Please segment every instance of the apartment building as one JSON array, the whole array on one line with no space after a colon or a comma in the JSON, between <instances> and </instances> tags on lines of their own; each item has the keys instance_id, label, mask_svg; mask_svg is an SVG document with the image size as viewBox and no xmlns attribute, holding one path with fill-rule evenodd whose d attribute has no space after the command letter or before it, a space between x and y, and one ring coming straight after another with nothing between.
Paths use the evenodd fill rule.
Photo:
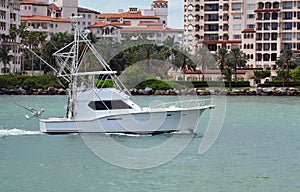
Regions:
<instances>
[{"instance_id":1,"label":"apartment building","mask_svg":"<svg viewBox=\"0 0 300 192\"><path fill-rule=\"evenodd\" d=\"M21 54L19 49L20 39L16 37L17 38L14 38L10 37L10 29L19 25L20 23L19 14L20 10L20 6L19 1L9 0L1 0L0 3L0 41L1 48L6 47L8 48L9 63L4 63L2 60L0 63L0 74L12 73L19 72L21 69L21 65L20 58Z\"/></svg>"},{"instance_id":2,"label":"apartment building","mask_svg":"<svg viewBox=\"0 0 300 192\"><path fill-rule=\"evenodd\" d=\"M150 9L140 9L136 7L130 7L128 11L124 11L123 9L119 9L117 13L103 13L99 14L99 22L96 24L89 27L89 28L98 38L102 38L109 39L116 42L120 42L124 39L129 38L132 40L136 40L140 34L141 35L146 36L148 40L152 40L156 42L156 44L160 45L169 37L174 37L174 41L182 44L183 29L172 29L167 27L168 11L168 0L154 0L152 4Z\"/></svg>"},{"instance_id":3,"label":"apartment building","mask_svg":"<svg viewBox=\"0 0 300 192\"><path fill-rule=\"evenodd\" d=\"M87 28L90 25L97 23L98 17L99 12L92 10L80 7L78 7L78 0L55 0L51 3L47 0L21 0L21 4L20 6L21 10L20 15L21 13L21 23L27 26L29 31L39 31L47 33L49 36L56 33L61 32L67 32L72 33L72 27L69 18L71 16L80 16L84 17L77 23L83 28Z\"/></svg>"},{"instance_id":4,"label":"apartment building","mask_svg":"<svg viewBox=\"0 0 300 192\"><path fill-rule=\"evenodd\" d=\"M247 64L248 68L257 68L272 69L276 68L275 60L276 61L283 49L291 49L296 52L300 52L300 1L278 0L259 1L251 0L223 0L219 1L213 0L185 0L184 4L185 8L184 21L185 25L184 30L184 46L191 52L195 51L198 47L205 46L213 53L222 47L229 49L239 47L245 52L249 60Z\"/></svg>"}]
</instances>

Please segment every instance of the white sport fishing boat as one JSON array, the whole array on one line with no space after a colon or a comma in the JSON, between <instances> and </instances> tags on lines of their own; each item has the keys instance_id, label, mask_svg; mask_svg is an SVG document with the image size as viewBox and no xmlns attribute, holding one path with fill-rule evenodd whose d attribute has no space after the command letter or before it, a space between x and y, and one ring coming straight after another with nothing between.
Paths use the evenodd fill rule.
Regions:
<instances>
[{"instance_id":1,"label":"white sport fishing boat","mask_svg":"<svg viewBox=\"0 0 300 192\"><path fill-rule=\"evenodd\" d=\"M198 124L198 120L203 111L213 107L209 104L209 100L201 100L195 99L175 102L161 103L159 105L145 108L140 106L134 102L129 92L117 76L116 71L112 71L110 67L87 38L88 30L80 30L76 21L79 18L72 18L74 30L74 41L54 54L60 70L56 70L59 78L62 78L69 82L68 100L66 116L57 118L40 119L40 130L45 133L55 134L64 133L126 133L149 134L164 133L180 131L193 131ZM95 56L95 62L101 66L101 70L93 71L88 71L83 61L87 53ZM99 77L102 81L109 80L113 82L114 87L108 88L100 87L94 84Z\"/></svg>"}]
</instances>

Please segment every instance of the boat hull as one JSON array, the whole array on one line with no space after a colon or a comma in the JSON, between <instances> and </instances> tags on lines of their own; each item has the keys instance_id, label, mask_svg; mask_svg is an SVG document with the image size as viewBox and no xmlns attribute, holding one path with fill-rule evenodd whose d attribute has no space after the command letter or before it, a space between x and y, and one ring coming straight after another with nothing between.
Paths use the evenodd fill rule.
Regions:
<instances>
[{"instance_id":1,"label":"boat hull","mask_svg":"<svg viewBox=\"0 0 300 192\"><path fill-rule=\"evenodd\" d=\"M47 133L53 134L76 133L126 133L149 134L164 133L180 131L184 131L193 132L197 126L199 117L205 109L192 109L188 110L177 110L171 111L151 112L145 112L126 114L121 114L117 115L115 114L107 116L89 120L71 120L64 118L40 119L40 127L42 132Z\"/></svg>"}]
</instances>

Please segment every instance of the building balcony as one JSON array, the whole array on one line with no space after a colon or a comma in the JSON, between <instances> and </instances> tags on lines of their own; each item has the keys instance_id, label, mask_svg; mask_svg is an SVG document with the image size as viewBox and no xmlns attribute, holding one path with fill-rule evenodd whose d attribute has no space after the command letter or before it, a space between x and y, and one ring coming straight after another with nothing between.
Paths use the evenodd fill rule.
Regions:
<instances>
[{"instance_id":1,"label":"building balcony","mask_svg":"<svg viewBox=\"0 0 300 192\"><path fill-rule=\"evenodd\" d=\"M28 29L28 31L32 31L43 32L49 32L50 31L47 26L41 27L42 26L38 27L29 26Z\"/></svg>"}]
</instances>

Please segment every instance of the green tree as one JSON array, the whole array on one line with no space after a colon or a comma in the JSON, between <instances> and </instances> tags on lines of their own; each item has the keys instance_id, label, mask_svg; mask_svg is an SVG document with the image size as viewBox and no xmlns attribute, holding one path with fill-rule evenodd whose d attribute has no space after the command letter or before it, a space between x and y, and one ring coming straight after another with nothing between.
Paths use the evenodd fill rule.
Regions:
<instances>
[{"instance_id":1,"label":"green tree","mask_svg":"<svg viewBox=\"0 0 300 192\"><path fill-rule=\"evenodd\" d=\"M3 46L3 44L0 48L0 61L3 63L4 67L2 70L3 73L8 73L9 71L9 66L10 68L9 64L10 66L9 61L10 61L12 57L13 56L9 55L9 47L7 46Z\"/></svg>"},{"instance_id":2,"label":"green tree","mask_svg":"<svg viewBox=\"0 0 300 192\"><path fill-rule=\"evenodd\" d=\"M292 70L290 74L291 74L291 77L295 80L300 80L300 66L298 66L293 70Z\"/></svg>"},{"instance_id":3,"label":"green tree","mask_svg":"<svg viewBox=\"0 0 300 192\"><path fill-rule=\"evenodd\" d=\"M204 71L206 69L211 69L215 67L215 60L213 56L206 47L204 47L196 50L195 55L195 63L199 66L200 66L202 73L202 79L204 82L205 78Z\"/></svg>"},{"instance_id":4,"label":"green tree","mask_svg":"<svg viewBox=\"0 0 300 192\"><path fill-rule=\"evenodd\" d=\"M224 69L228 63L227 64L228 60L228 50L225 48L222 48L218 49L218 50L214 56L217 64L222 73L223 73Z\"/></svg>"},{"instance_id":5,"label":"green tree","mask_svg":"<svg viewBox=\"0 0 300 192\"><path fill-rule=\"evenodd\" d=\"M233 69L230 67L225 67L223 71L224 76L227 81L228 81L229 89L230 90L232 90L232 79Z\"/></svg>"},{"instance_id":6,"label":"green tree","mask_svg":"<svg viewBox=\"0 0 300 192\"><path fill-rule=\"evenodd\" d=\"M283 84L283 88L285 86L285 82L289 83L290 81L291 76L290 73L292 69L293 69L300 64L299 56L295 54L292 50L289 49L285 49L281 54L279 58L276 62L280 70L277 73L277 77L282 80Z\"/></svg>"},{"instance_id":7,"label":"green tree","mask_svg":"<svg viewBox=\"0 0 300 192\"><path fill-rule=\"evenodd\" d=\"M231 49L230 53L229 51L228 62L228 66L232 68L235 75L235 80L237 80L237 68L245 68L248 60L245 53L238 48L233 48L235 49Z\"/></svg>"},{"instance_id":8,"label":"green tree","mask_svg":"<svg viewBox=\"0 0 300 192\"><path fill-rule=\"evenodd\" d=\"M284 86L285 88L285 84L287 81L288 83L291 76L289 72L287 71L289 70L283 69L279 69L277 72L277 78L282 81L283 88Z\"/></svg>"}]
</instances>

